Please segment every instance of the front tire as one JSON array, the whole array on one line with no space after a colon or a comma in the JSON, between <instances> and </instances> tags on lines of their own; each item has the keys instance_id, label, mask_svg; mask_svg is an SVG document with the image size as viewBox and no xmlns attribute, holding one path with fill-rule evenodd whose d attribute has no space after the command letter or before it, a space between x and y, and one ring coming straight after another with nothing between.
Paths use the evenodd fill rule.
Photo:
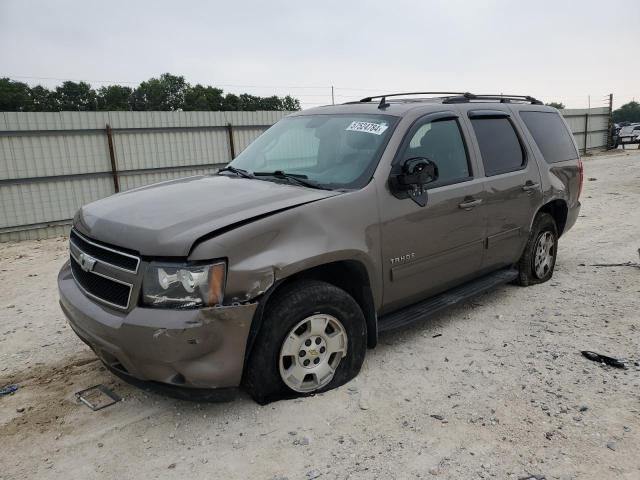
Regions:
<instances>
[{"instance_id":1,"label":"front tire","mask_svg":"<svg viewBox=\"0 0 640 480\"><path fill-rule=\"evenodd\" d=\"M557 256L558 246L558 235L556 223L551 215L547 213L539 213L534 220L527 244L523 254L518 264L519 276L517 281L520 286L528 286L543 283L547 281L552 277Z\"/></svg>"},{"instance_id":2,"label":"front tire","mask_svg":"<svg viewBox=\"0 0 640 480\"><path fill-rule=\"evenodd\" d=\"M266 307L264 321L247 365L243 386L258 403L264 404L281 399L314 394L335 388L354 378L359 372L365 357L367 332L364 316L357 302L346 291L325 282L306 280L285 286L271 298Z\"/></svg>"}]
</instances>

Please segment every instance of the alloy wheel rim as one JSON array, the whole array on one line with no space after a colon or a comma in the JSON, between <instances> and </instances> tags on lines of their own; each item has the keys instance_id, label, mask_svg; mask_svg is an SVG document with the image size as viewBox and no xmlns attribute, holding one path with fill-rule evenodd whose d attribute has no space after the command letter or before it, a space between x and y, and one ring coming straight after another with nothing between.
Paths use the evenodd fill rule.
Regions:
<instances>
[{"instance_id":1,"label":"alloy wheel rim","mask_svg":"<svg viewBox=\"0 0 640 480\"><path fill-rule=\"evenodd\" d=\"M536 243L534 261L534 270L538 279L544 278L552 268L555 255L555 241L551 231L546 231L541 233Z\"/></svg>"},{"instance_id":2,"label":"alloy wheel rim","mask_svg":"<svg viewBox=\"0 0 640 480\"><path fill-rule=\"evenodd\" d=\"M279 369L281 377L285 384L294 391L306 393L317 390L327 385L333 378L340 362L347 352L347 333L341 322L336 318L327 314L314 314L301 321L293 327L283 341L279 357Z\"/></svg>"}]
</instances>

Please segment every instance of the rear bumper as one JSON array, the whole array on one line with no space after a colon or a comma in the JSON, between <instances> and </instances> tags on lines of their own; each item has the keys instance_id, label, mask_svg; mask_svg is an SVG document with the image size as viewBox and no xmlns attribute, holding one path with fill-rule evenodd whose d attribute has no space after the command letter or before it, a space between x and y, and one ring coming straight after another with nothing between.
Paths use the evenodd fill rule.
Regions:
<instances>
[{"instance_id":1,"label":"rear bumper","mask_svg":"<svg viewBox=\"0 0 640 480\"><path fill-rule=\"evenodd\" d=\"M564 229L562 233L565 233L573 227L577 220L581 208L581 204L579 201L576 206L568 210L566 222Z\"/></svg>"},{"instance_id":2,"label":"rear bumper","mask_svg":"<svg viewBox=\"0 0 640 480\"><path fill-rule=\"evenodd\" d=\"M68 262L59 273L58 280L61 307L75 333L92 348L99 358L111 369L138 380L159 382L175 386L206 388L239 387L242 375L246 345L250 326L258 304L217 307L194 310L170 310L135 307L127 313L114 311L91 300L76 286Z\"/></svg>"}]
</instances>

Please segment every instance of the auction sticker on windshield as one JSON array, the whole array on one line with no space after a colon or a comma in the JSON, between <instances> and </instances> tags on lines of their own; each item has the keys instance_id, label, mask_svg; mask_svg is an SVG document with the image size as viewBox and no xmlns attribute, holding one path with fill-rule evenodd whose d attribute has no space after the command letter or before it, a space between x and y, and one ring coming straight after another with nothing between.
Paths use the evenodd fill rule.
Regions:
<instances>
[{"instance_id":1,"label":"auction sticker on windshield","mask_svg":"<svg viewBox=\"0 0 640 480\"><path fill-rule=\"evenodd\" d=\"M380 123L360 121L354 121L345 129L348 131L353 131L371 133L377 135L381 135L389 126L385 123Z\"/></svg>"}]
</instances>

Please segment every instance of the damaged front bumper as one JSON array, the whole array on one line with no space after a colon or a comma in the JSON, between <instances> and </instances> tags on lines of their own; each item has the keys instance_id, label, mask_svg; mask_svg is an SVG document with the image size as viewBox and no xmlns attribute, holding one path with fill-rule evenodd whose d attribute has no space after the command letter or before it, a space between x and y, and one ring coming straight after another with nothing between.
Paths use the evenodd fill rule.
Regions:
<instances>
[{"instance_id":1,"label":"damaged front bumper","mask_svg":"<svg viewBox=\"0 0 640 480\"><path fill-rule=\"evenodd\" d=\"M92 301L76 286L68 262L59 273L58 282L61 306L71 327L82 340L90 346L101 360L111 369L126 376L145 381L153 381L174 386L205 388L239 387L242 376L247 340L257 303L206 308L194 310L175 310L135 307L128 312L119 312Z\"/></svg>"}]
</instances>

